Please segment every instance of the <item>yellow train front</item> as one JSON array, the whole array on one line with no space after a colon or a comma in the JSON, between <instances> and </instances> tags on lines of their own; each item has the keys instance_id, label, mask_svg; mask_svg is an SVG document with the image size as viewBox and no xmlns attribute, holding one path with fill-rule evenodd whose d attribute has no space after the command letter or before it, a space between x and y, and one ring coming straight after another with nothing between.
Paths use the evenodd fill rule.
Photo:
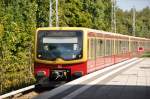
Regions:
<instances>
[{"instance_id":1,"label":"yellow train front","mask_svg":"<svg viewBox=\"0 0 150 99\"><path fill-rule=\"evenodd\" d=\"M37 80L39 81L43 79L47 79L51 81L70 81L70 80L84 75L87 74L86 68L87 60L87 49L86 35L84 31L86 31L85 29L75 28L59 28L53 27L55 28L41 28L37 29L37 31L35 35L35 55L34 72Z\"/></svg>"}]
</instances>

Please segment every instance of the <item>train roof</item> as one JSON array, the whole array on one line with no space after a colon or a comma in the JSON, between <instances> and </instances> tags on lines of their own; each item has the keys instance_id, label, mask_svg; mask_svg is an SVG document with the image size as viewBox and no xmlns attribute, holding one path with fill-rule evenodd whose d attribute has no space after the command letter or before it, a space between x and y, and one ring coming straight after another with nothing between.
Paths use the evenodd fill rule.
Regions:
<instances>
[{"instance_id":1,"label":"train roof","mask_svg":"<svg viewBox=\"0 0 150 99\"><path fill-rule=\"evenodd\" d=\"M111 35L115 36L124 37L130 37L131 39L135 39L146 40L150 40L150 39L146 38L138 37L133 36L125 35L118 33L109 32L101 30L92 29L83 27L41 27L37 29L37 31L40 30L85 30L90 32L94 32L98 33Z\"/></svg>"}]
</instances>

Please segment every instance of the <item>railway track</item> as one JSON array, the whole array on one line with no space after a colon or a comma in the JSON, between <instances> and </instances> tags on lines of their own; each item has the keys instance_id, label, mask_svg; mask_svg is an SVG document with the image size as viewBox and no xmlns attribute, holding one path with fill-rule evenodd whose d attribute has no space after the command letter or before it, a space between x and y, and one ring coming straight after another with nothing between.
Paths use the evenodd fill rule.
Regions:
<instances>
[{"instance_id":1,"label":"railway track","mask_svg":"<svg viewBox=\"0 0 150 99\"><path fill-rule=\"evenodd\" d=\"M13 98L11 99L31 99L36 96L44 92L52 90L54 88L39 88L41 89L37 88L34 88L34 89L26 91L26 92L21 93L21 95L17 95L13 96Z\"/></svg>"},{"instance_id":2,"label":"railway track","mask_svg":"<svg viewBox=\"0 0 150 99\"><path fill-rule=\"evenodd\" d=\"M21 89L19 89L15 91L13 91L11 92L0 96L0 99L6 99L4 98L13 99L30 99L44 92L49 91L54 88L47 88L37 87L37 85L32 85Z\"/></svg>"},{"instance_id":3,"label":"railway track","mask_svg":"<svg viewBox=\"0 0 150 99\"><path fill-rule=\"evenodd\" d=\"M33 90L34 91L31 91L27 93L23 94L25 93L21 94L23 93L13 96L12 99L30 99L40 94L40 93L37 92Z\"/></svg>"},{"instance_id":4,"label":"railway track","mask_svg":"<svg viewBox=\"0 0 150 99\"><path fill-rule=\"evenodd\" d=\"M0 99L6 99L4 98L11 99L30 99L44 92L49 91L62 85L66 83L65 82L61 82L63 83L57 84L54 86L50 86L48 85L44 87L42 87L38 85L37 84L33 85L23 88L10 92L0 96Z\"/></svg>"}]
</instances>

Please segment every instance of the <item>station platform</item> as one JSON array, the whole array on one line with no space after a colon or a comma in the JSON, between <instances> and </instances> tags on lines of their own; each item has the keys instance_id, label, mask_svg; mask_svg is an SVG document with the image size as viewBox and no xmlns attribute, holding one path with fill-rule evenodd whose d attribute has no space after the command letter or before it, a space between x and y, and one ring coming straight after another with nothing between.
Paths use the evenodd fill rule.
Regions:
<instances>
[{"instance_id":1,"label":"station platform","mask_svg":"<svg viewBox=\"0 0 150 99\"><path fill-rule=\"evenodd\" d=\"M95 72L96 75L92 74L90 74L95 76L90 76L88 75L86 76L82 78L82 77L74 81L70 82L51 91L47 92L44 93L34 98L35 99L150 99L150 58L146 58L142 59L138 58L140 59L136 59L137 62L134 62L136 60L131 61L130 60L127 66L125 61L123 65L123 63L120 63L121 65L114 66L106 68L106 69ZM81 79L87 79L85 80L81 81L83 80Z\"/></svg>"}]
</instances>

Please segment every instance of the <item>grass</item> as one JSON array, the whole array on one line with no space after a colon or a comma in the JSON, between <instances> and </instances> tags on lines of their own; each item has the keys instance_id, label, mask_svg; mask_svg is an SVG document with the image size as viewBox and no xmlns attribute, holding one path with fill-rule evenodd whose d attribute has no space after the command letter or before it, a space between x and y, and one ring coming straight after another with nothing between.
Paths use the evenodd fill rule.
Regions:
<instances>
[{"instance_id":1,"label":"grass","mask_svg":"<svg viewBox=\"0 0 150 99\"><path fill-rule=\"evenodd\" d=\"M150 57L150 52L146 52L141 56L144 57Z\"/></svg>"}]
</instances>

